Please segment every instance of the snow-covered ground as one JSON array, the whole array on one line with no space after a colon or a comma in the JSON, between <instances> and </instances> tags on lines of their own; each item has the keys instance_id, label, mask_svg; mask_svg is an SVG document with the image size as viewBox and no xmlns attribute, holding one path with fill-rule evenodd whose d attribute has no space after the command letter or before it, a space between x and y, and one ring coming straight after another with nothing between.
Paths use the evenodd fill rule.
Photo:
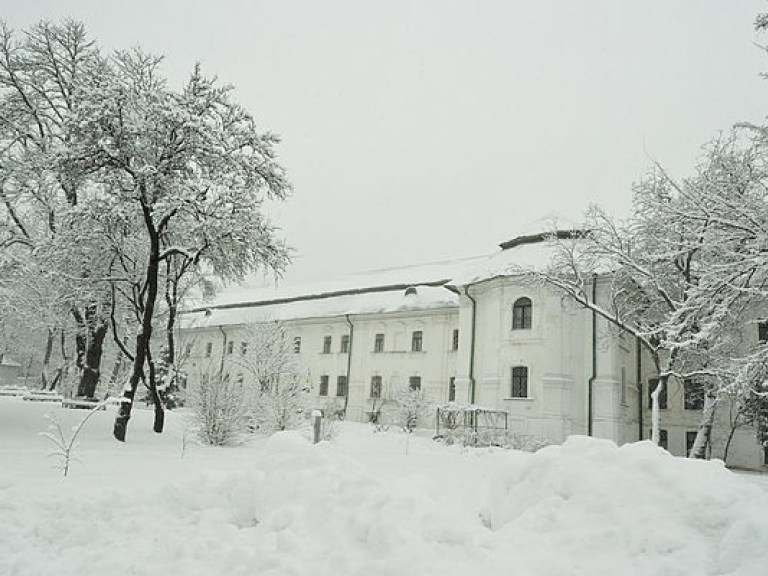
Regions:
<instances>
[{"instance_id":1,"label":"snow-covered ground","mask_svg":"<svg viewBox=\"0 0 768 576\"><path fill-rule=\"evenodd\" d=\"M367 575L646 575L762 575L768 573L768 483L763 477L732 474L717 463L680 460L647 443L623 446L581 437L531 455L498 449L466 450L395 432L375 433L366 425L345 423L335 441L312 446L300 433L285 433L229 449L184 444L184 414L171 412L164 435L150 433L151 413L137 409L124 446L110 439L113 411L98 412L84 427L76 454L79 459L66 479L56 470L49 443L37 433L46 429L45 413L53 412L69 429L85 412L14 399L0 399L0 575L54 575Z\"/></svg>"}]
</instances>

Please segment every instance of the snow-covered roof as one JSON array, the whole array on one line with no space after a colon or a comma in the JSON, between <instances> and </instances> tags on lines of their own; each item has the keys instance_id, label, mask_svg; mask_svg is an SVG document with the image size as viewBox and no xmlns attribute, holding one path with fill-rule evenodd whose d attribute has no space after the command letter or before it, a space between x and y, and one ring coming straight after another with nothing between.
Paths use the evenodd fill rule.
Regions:
<instances>
[{"instance_id":1,"label":"snow-covered roof","mask_svg":"<svg viewBox=\"0 0 768 576\"><path fill-rule=\"evenodd\" d=\"M243 324L253 322L276 320L291 320L305 318L327 317L448 308L458 307L458 295L443 286L416 285L416 294L406 295L404 289L399 286L395 289L360 291L355 293L306 295L282 300L269 300L238 305L230 305L197 310L182 315L181 323L184 328Z\"/></svg>"},{"instance_id":2,"label":"snow-covered roof","mask_svg":"<svg viewBox=\"0 0 768 576\"><path fill-rule=\"evenodd\" d=\"M455 287L471 284L498 277L519 275L544 269L551 261L554 246L546 239L553 232L521 234L501 244L502 250L489 255L409 266L383 269L349 275L333 280L309 284L262 287L239 287L229 288L211 302L199 305L184 314L181 319L183 327L233 325L266 320L287 320L458 307L458 299ZM406 296L405 290L411 286L417 287L417 294ZM576 232L567 231L561 233L566 236Z\"/></svg>"},{"instance_id":3,"label":"snow-covered roof","mask_svg":"<svg viewBox=\"0 0 768 576\"><path fill-rule=\"evenodd\" d=\"M214 307L263 303L267 301L281 301L289 299L353 292L399 286L438 285L445 283L468 266L483 260L488 256L480 256L421 264L379 269L347 275L332 279L309 283L289 284L277 282L269 286L232 286L225 289L211 301L200 305L200 307Z\"/></svg>"}]
</instances>

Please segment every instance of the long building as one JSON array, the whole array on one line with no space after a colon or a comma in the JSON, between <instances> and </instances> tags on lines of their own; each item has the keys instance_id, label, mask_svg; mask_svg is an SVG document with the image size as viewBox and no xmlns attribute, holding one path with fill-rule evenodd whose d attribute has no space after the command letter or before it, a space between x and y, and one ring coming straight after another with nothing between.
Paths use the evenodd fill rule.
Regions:
<instances>
[{"instance_id":1,"label":"long building","mask_svg":"<svg viewBox=\"0 0 768 576\"><path fill-rule=\"evenodd\" d=\"M334 282L257 294L241 294L239 298L186 312L180 335L190 387L213 370L237 378L237 355L248 350L249 325L278 321L285 327L298 369L317 407L343 410L347 418L367 422L403 388L421 389L433 406L454 402L505 412L510 430L560 443L571 434L586 434L623 443L650 438L650 393L657 377L649 357L632 338L548 286L532 281L526 271L547 264L550 255L542 233L511 239L489 256L386 270L349 276ZM674 455L683 456L690 450L700 419L703 396L695 382L671 380L661 400L661 444ZM711 457L722 457L728 442L728 465L756 469L765 465L764 449L753 427L730 428L730 408L724 399L719 407L710 447ZM745 324L743 338L757 342L760 332L758 322ZM608 278L597 278L593 291L598 301L607 290Z\"/></svg>"}]
</instances>

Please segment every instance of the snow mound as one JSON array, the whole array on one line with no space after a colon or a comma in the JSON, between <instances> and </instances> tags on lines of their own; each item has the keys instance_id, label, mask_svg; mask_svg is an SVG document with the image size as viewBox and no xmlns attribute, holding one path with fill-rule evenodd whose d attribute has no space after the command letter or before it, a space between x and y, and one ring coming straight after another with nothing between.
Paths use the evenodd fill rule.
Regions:
<instances>
[{"instance_id":1,"label":"snow mound","mask_svg":"<svg viewBox=\"0 0 768 576\"><path fill-rule=\"evenodd\" d=\"M617 447L614 443L585 437L571 437L562 446L550 446L534 454L515 454L491 482L487 505L482 514L485 524L499 535L503 543L518 549L522 562L532 573L674 575L740 574L745 575L765 574L768 565L768 498L762 488L725 469L721 462L680 459L646 441Z\"/></svg>"},{"instance_id":2,"label":"snow mound","mask_svg":"<svg viewBox=\"0 0 768 576\"><path fill-rule=\"evenodd\" d=\"M475 541L471 531L485 532L477 517L468 519L453 511L447 498L428 479L385 482L365 472L357 463L327 445L313 446L299 434L286 432L264 441L252 461L236 471L205 470L177 482L128 494L102 495L98 498L62 498L52 494L4 493L0 487L0 574L77 576L107 574L210 576L247 574L304 575L407 575L447 573L456 562L470 568L465 549Z\"/></svg>"}]
</instances>

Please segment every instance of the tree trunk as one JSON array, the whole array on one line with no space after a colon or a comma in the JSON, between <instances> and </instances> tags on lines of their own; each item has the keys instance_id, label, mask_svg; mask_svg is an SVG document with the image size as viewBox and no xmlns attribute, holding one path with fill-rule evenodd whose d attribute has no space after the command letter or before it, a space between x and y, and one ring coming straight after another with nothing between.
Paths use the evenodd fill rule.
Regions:
<instances>
[{"instance_id":1,"label":"tree trunk","mask_svg":"<svg viewBox=\"0 0 768 576\"><path fill-rule=\"evenodd\" d=\"M92 398L95 396L96 390L100 377L100 367L103 350L103 344L109 327L107 322L100 322L94 327L88 326L89 336L81 368L81 375L77 392L77 396Z\"/></svg>"},{"instance_id":2,"label":"tree trunk","mask_svg":"<svg viewBox=\"0 0 768 576\"><path fill-rule=\"evenodd\" d=\"M734 421L731 426L729 433L728 438L725 445L723 455L723 461L727 466L727 460L731 443L738 425Z\"/></svg>"},{"instance_id":3,"label":"tree trunk","mask_svg":"<svg viewBox=\"0 0 768 576\"><path fill-rule=\"evenodd\" d=\"M702 412L702 416L694 443L688 456L689 458L704 459L706 448L709 443L712 427L714 422L716 403L717 405L717 396L708 391L705 396L705 404Z\"/></svg>"},{"instance_id":4,"label":"tree trunk","mask_svg":"<svg viewBox=\"0 0 768 576\"><path fill-rule=\"evenodd\" d=\"M665 375L660 376L657 386L651 395L652 402L651 411L651 423L652 427L651 434L651 439L654 444L659 445L660 437L660 410L658 404L659 396L666 386L669 377L666 373Z\"/></svg>"},{"instance_id":5,"label":"tree trunk","mask_svg":"<svg viewBox=\"0 0 768 576\"><path fill-rule=\"evenodd\" d=\"M49 384L47 375L49 367L53 349L55 337L55 331L49 328L47 332L46 342L42 368L41 373L41 389L46 390Z\"/></svg>"},{"instance_id":6,"label":"tree trunk","mask_svg":"<svg viewBox=\"0 0 768 576\"><path fill-rule=\"evenodd\" d=\"M142 314L142 320L140 329L136 337L136 350L131 377L123 390L123 396L113 428L113 435L119 441L125 442L126 433L136 390L141 379L151 340L153 319L158 290L159 252L159 235L152 219L152 213L143 196L146 191L142 190L141 206L143 218L149 238L150 244L149 258L147 263L146 278L146 297Z\"/></svg>"},{"instance_id":7,"label":"tree trunk","mask_svg":"<svg viewBox=\"0 0 768 576\"><path fill-rule=\"evenodd\" d=\"M162 433L164 428L164 419L165 415L164 408L164 400L158 390L156 378L156 371L154 362L151 353L151 349L148 349L147 354L147 360L149 367L149 389L154 407L154 414L153 431L157 433Z\"/></svg>"}]
</instances>

